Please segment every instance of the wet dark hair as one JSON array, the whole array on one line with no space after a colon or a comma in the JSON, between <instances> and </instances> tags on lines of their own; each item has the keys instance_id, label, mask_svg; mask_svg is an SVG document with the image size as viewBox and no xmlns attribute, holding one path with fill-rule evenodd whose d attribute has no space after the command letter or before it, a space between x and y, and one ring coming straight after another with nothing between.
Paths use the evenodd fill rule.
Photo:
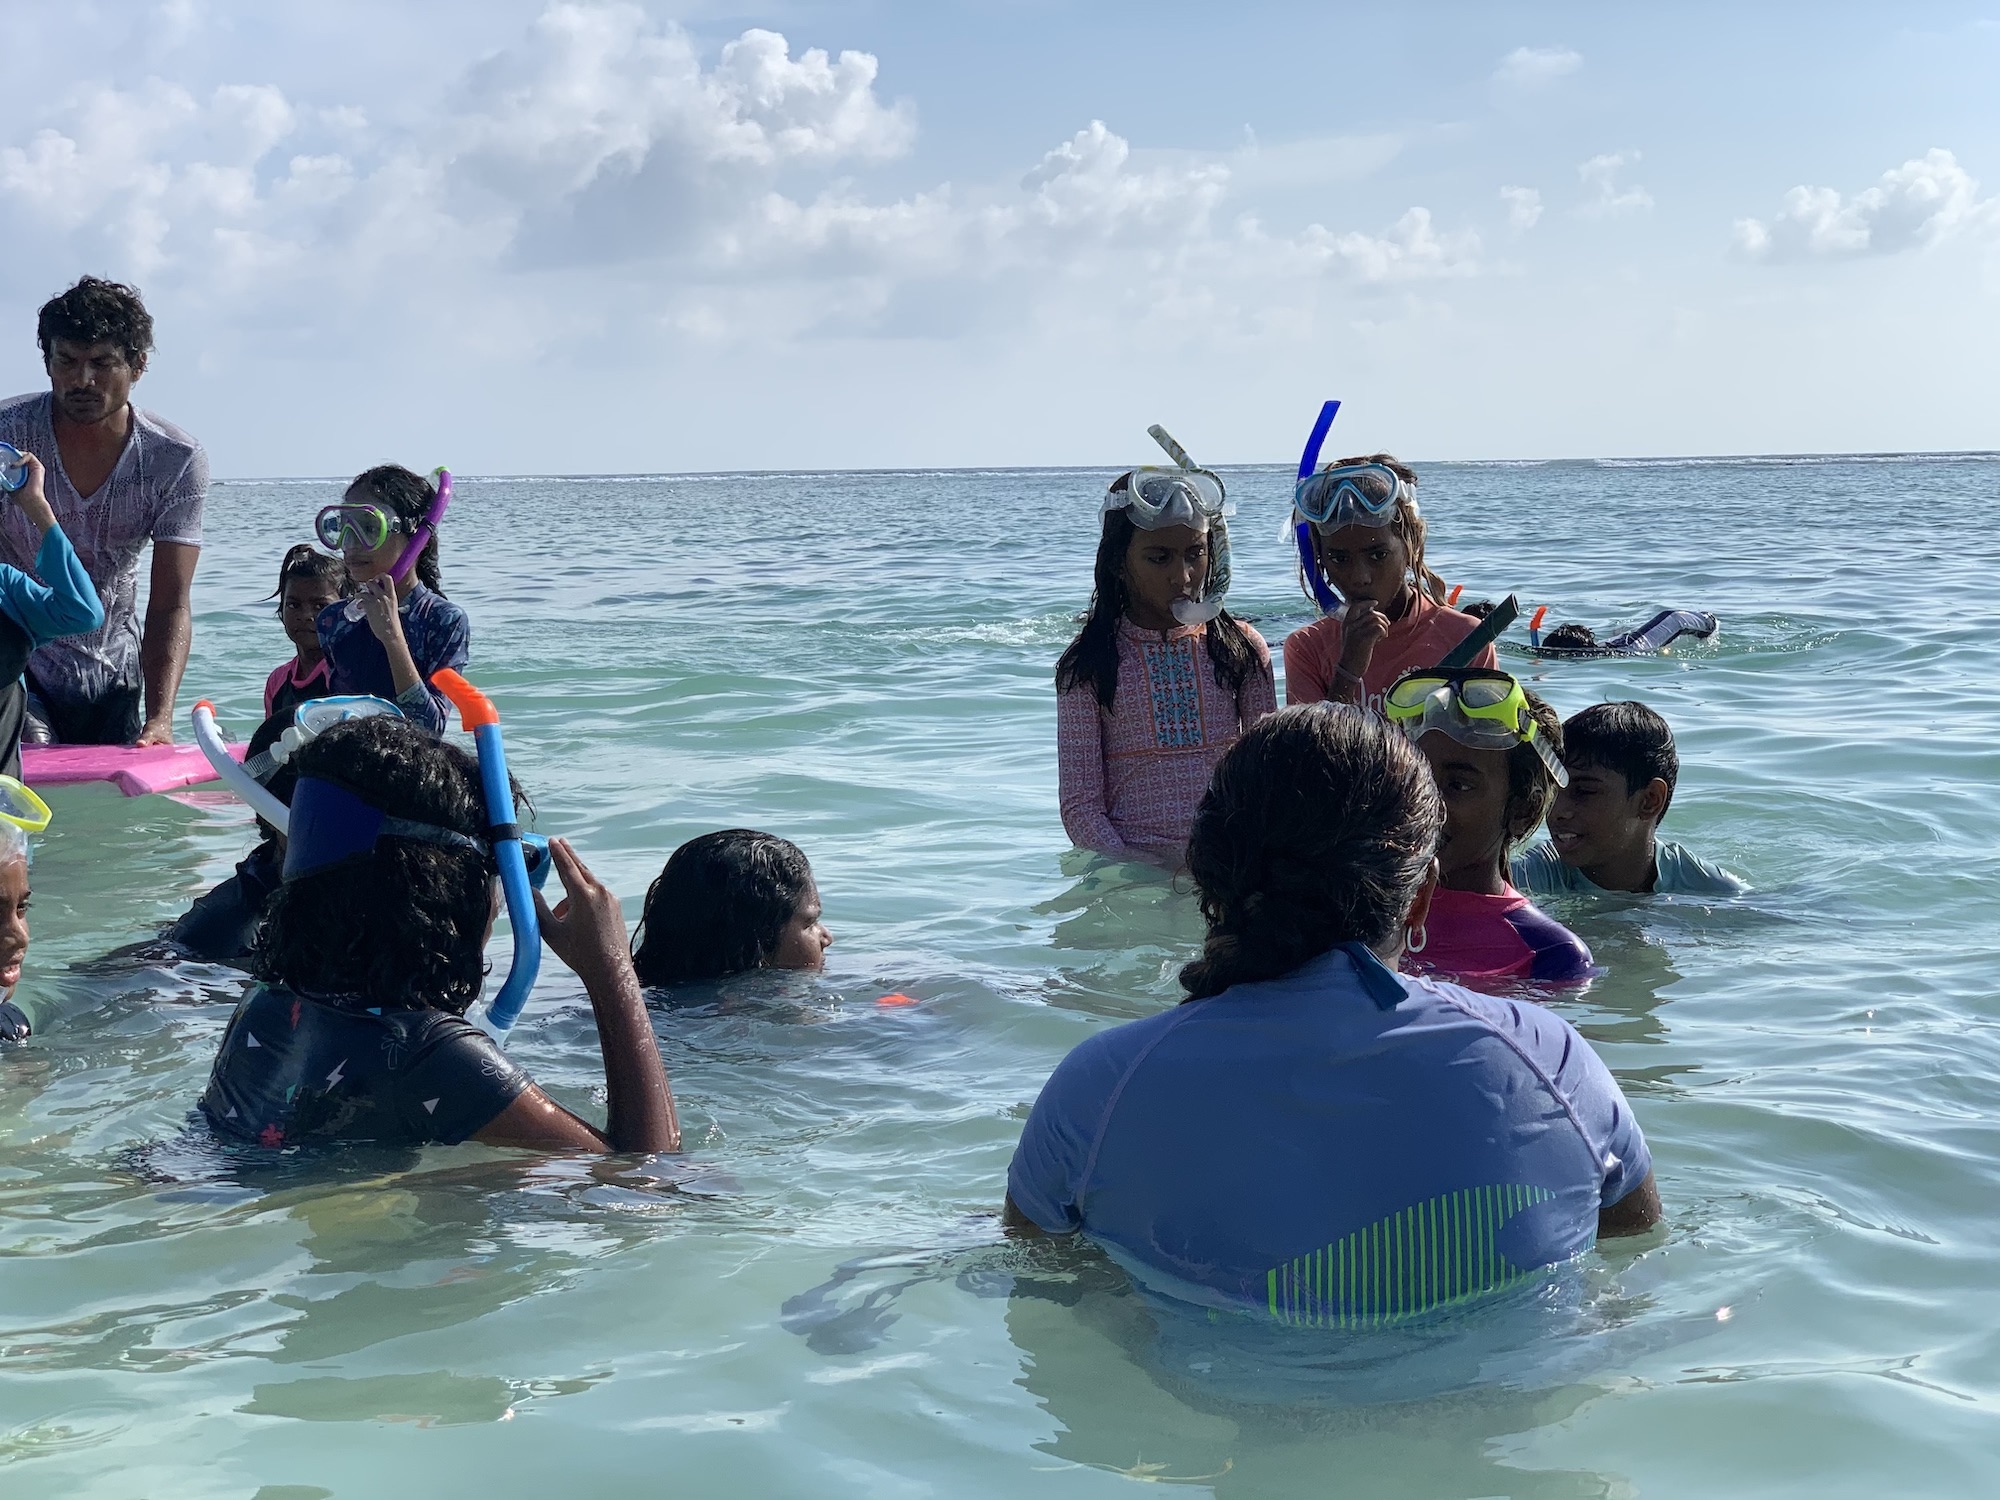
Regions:
<instances>
[{"instance_id":1,"label":"wet dark hair","mask_svg":"<svg viewBox=\"0 0 2000 1500\"><path fill-rule=\"evenodd\" d=\"M485 969L484 946L496 867L490 852L389 838L367 855L285 882L269 901L260 932L256 962L259 978L308 994L353 997L359 1004L402 1009L436 1008L461 1015L479 994ZM337 723L300 748L291 760L299 778L318 777L345 784L390 816L424 822L483 839L488 824L477 764L466 752L399 718L383 715Z\"/></svg>"},{"instance_id":2,"label":"wet dark hair","mask_svg":"<svg viewBox=\"0 0 2000 1500\"><path fill-rule=\"evenodd\" d=\"M1622 776L1629 797L1655 779L1666 782L1669 807L1680 767L1671 727L1657 712L1637 701L1599 703L1571 717L1563 726L1563 760L1572 773L1585 767L1599 767Z\"/></svg>"},{"instance_id":3,"label":"wet dark hair","mask_svg":"<svg viewBox=\"0 0 2000 1500\"><path fill-rule=\"evenodd\" d=\"M37 321L37 337L45 366L52 355L54 341L61 340L86 345L109 342L119 347L134 370L142 370L153 347L153 322L136 288L86 275L40 308Z\"/></svg>"},{"instance_id":4,"label":"wet dark hair","mask_svg":"<svg viewBox=\"0 0 2000 1500\"><path fill-rule=\"evenodd\" d=\"M1288 708L1259 721L1224 754L1195 816L1186 857L1209 930L1201 957L1182 968L1180 978L1190 1000L1205 999L1238 984L1276 978L1344 942L1358 941L1380 951L1391 943L1430 867L1444 824L1443 806L1427 763L1407 738L1378 717L1354 706L1325 703Z\"/></svg>"},{"instance_id":5,"label":"wet dark hair","mask_svg":"<svg viewBox=\"0 0 2000 1500\"><path fill-rule=\"evenodd\" d=\"M282 561L276 589L268 598L279 601L278 613L282 614L282 599L286 586L294 579L306 579L331 584L340 598L345 599L353 594L353 584L344 558L324 553L307 542L290 547Z\"/></svg>"},{"instance_id":6,"label":"wet dark hair","mask_svg":"<svg viewBox=\"0 0 2000 1500\"><path fill-rule=\"evenodd\" d=\"M379 465L361 473L346 487L349 492L360 490L371 500L388 508L404 523L403 535L408 538L429 512L437 496L436 487L425 477L398 465ZM414 574L423 585L442 596L438 535L434 534L415 564Z\"/></svg>"},{"instance_id":7,"label":"wet dark hair","mask_svg":"<svg viewBox=\"0 0 2000 1500\"><path fill-rule=\"evenodd\" d=\"M1083 625L1056 665L1056 685L1059 692L1087 686L1092 689L1105 712L1114 710L1118 671L1118 626L1128 603L1123 566L1136 528L1126 507L1106 511L1094 564L1094 588ZM1232 692L1239 691L1257 659L1241 624L1225 610L1205 629L1207 652L1219 678ZM1211 552L1211 577L1215 559Z\"/></svg>"},{"instance_id":8,"label":"wet dark hair","mask_svg":"<svg viewBox=\"0 0 2000 1500\"><path fill-rule=\"evenodd\" d=\"M716 978L764 966L775 954L784 929L813 888L811 867L801 849L781 837L746 829L728 829L691 838L674 851L646 894L641 920L633 939L633 965L642 984L655 987Z\"/></svg>"},{"instance_id":9,"label":"wet dark hair","mask_svg":"<svg viewBox=\"0 0 2000 1500\"><path fill-rule=\"evenodd\" d=\"M1591 647L1597 644L1595 635L1591 628L1579 623L1570 622L1557 625L1542 637L1542 644L1561 649L1578 649Z\"/></svg>"},{"instance_id":10,"label":"wet dark hair","mask_svg":"<svg viewBox=\"0 0 2000 1500\"><path fill-rule=\"evenodd\" d=\"M1519 743L1508 750L1509 785L1504 817L1509 834L1507 850L1524 841L1543 822L1557 789L1546 765L1532 743ZM1540 736L1544 738L1559 763L1563 763L1565 742L1562 722L1550 704L1523 684L1523 691ZM1520 836L1510 832L1518 819L1531 814Z\"/></svg>"}]
</instances>

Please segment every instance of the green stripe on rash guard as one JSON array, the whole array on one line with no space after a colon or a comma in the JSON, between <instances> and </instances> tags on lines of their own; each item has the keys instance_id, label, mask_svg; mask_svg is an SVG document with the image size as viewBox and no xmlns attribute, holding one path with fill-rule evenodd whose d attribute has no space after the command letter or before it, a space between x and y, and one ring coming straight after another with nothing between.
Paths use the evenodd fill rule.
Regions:
<instances>
[{"instance_id":1,"label":"green stripe on rash guard","mask_svg":"<svg viewBox=\"0 0 2000 1500\"><path fill-rule=\"evenodd\" d=\"M1455 1190L1397 1212L1266 1273L1268 1306L1273 1317L1291 1325L1321 1327L1372 1327L1471 1301L1530 1279L1542 1268L1515 1267L1497 1248L1504 1225L1521 1212L1558 1196L1551 1190L1519 1183Z\"/></svg>"}]
</instances>

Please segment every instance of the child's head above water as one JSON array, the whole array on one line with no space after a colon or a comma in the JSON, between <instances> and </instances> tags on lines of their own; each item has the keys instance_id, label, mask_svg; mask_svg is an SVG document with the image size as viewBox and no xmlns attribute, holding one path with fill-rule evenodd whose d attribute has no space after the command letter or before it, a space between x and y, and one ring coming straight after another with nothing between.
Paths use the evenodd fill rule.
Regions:
<instances>
[{"instance_id":1,"label":"child's head above water","mask_svg":"<svg viewBox=\"0 0 2000 1500\"><path fill-rule=\"evenodd\" d=\"M1337 469L1370 464L1391 471L1400 481L1394 514L1388 525L1315 523L1312 527L1316 562L1325 581L1345 600L1366 599L1393 619L1407 607L1407 592L1413 584L1435 599L1442 600L1447 592L1443 581L1425 562L1427 526L1416 501L1417 473L1409 466L1388 453L1344 457L1328 467Z\"/></svg>"},{"instance_id":2,"label":"child's head above water","mask_svg":"<svg viewBox=\"0 0 2000 1500\"><path fill-rule=\"evenodd\" d=\"M1088 685L1108 713L1116 708L1119 624L1126 619L1139 628L1167 632L1180 627L1174 608L1176 601L1205 599L1215 584L1218 561L1208 520L1192 508L1184 519L1148 528L1134 522L1135 507L1121 503L1132 477L1128 472L1109 486L1093 568L1093 590L1082 628L1057 663L1058 691ZM1240 689L1257 658L1240 624L1224 609L1205 627L1207 652L1221 679L1233 690Z\"/></svg>"},{"instance_id":3,"label":"child's head above water","mask_svg":"<svg viewBox=\"0 0 2000 1500\"><path fill-rule=\"evenodd\" d=\"M429 479L398 465L379 465L356 476L342 496L342 504L379 507L392 520L394 526L378 546L363 549L351 541L343 554L356 584L393 572L405 548L428 515L437 497L437 490ZM438 536L433 535L414 564L413 577L427 588L442 595Z\"/></svg>"},{"instance_id":4,"label":"child's head above water","mask_svg":"<svg viewBox=\"0 0 2000 1500\"><path fill-rule=\"evenodd\" d=\"M1536 745L1524 740L1504 749L1465 745L1438 728L1423 734L1417 745L1429 762L1446 808L1446 824L1438 855L1443 885L1455 889L1496 889L1505 882L1510 852L1543 822L1555 790L1555 780ZM1523 691L1538 736L1560 760L1564 746L1562 724L1552 707L1535 692Z\"/></svg>"},{"instance_id":5,"label":"child's head above water","mask_svg":"<svg viewBox=\"0 0 2000 1500\"><path fill-rule=\"evenodd\" d=\"M756 968L819 970L833 938L821 921L821 904L808 860L796 844L772 835L742 828L700 835L676 849L648 891L633 942L634 967L642 984L654 987L718 978Z\"/></svg>"},{"instance_id":6,"label":"child's head above water","mask_svg":"<svg viewBox=\"0 0 2000 1500\"><path fill-rule=\"evenodd\" d=\"M1551 841L1560 860L1587 873L1597 870L1617 879L1624 863L1651 865L1656 830L1671 803L1678 777L1678 757L1671 729L1659 714L1637 701L1598 704L1572 717L1563 728L1563 759L1571 781L1556 799L1549 817Z\"/></svg>"},{"instance_id":7,"label":"child's head above water","mask_svg":"<svg viewBox=\"0 0 2000 1500\"><path fill-rule=\"evenodd\" d=\"M352 581L344 560L302 543L288 550L282 562L277 587L271 598L278 601L278 615L287 635L301 655L309 658L319 654L316 620L322 610L352 593Z\"/></svg>"}]
</instances>

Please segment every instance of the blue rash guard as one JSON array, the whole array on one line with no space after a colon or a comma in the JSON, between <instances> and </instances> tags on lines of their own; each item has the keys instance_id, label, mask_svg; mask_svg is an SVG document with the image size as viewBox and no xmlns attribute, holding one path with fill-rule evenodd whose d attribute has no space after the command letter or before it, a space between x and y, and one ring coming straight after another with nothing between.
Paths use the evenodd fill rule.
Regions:
<instances>
[{"instance_id":1,"label":"blue rash guard","mask_svg":"<svg viewBox=\"0 0 2000 1500\"><path fill-rule=\"evenodd\" d=\"M36 648L69 635L87 633L103 627L105 615L95 588L59 524L44 534L36 556L34 575L0 562L0 609L26 632Z\"/></svg>"},{"instance_id":2,"label":"blue rash guard","mask_svg":"<svg viewBox=\"0 0 2000 1500\"><path fill-rule=\"evenodd\" d=\"M1196 1303L1265 1311L1283 1323L1346 1327L1379 1326L1515 1286L1591 1247L1600 1210L1640 1187L1652 1169L1645 1139L1610 1071L1568 1023L1543 1007L1389 973L1370 957L1367 974L1338 949L1277 980L1249 984L1090 1036L1060 1063L1035 1104L1009 1169L1009 1197L1022 1213L1050 1234L1083 1230L1147 1283Z\"/></svg>"},{"instance_id":3,"label":"blue rash guard","mask_svg":"<svg viewBox=\"0 0 2000 1500\"><path fill-rule=\"evenodd\" d=\"M445 731L450 711L449 700L428 685L433 672L446 667L462 671L469 661L470 624L464 610L420 583L413 583L398 608L404 636L422 683L401 695L397 693L384 646L375 636L366 618L346 619L347 600L330 604L316 619L317 633L330 668L329 695L371 695L395 702L406 718L440 735Z\"/></svg>"}]
</instances>

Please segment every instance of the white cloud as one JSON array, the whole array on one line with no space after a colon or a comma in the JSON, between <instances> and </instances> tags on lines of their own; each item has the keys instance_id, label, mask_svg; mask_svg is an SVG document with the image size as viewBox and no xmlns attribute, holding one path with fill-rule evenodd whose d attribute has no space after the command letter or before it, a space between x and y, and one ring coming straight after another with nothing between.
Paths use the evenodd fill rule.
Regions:
<instances>
[{"instance_id":1,"label":"white cloud","mask_svg":"<svg viewBox=\"0 0 2000 1500\"><path fill-rule=\"evenodd\" d=\"M707 65L691 35L628 4L559 3L546 8L519 42L474 64L418 112L377 119L346 101L303 102L268 84L222 86L201 97L167 83L81 92L23 145L0 148L0 192L13 204L18 230L0 284L40 295L83 263L171 287L225 325L275 327L294 337L363 341L386 320L477 330L473 337L516 352L661 328L706 341L792 337L819 327L914 332L1076 300L1090 318L1158 305L1200 308L1222 322L1321 277L1365 287L1477 274L1478 236L1438 230L1427 208L1412 208L1380 236L1316 224L1275 236L1250 219L1224 222L1236 161L1269 170L1254 142L1235 154L1148 156L1095 120L1022 173L989 183L948 183L885 200L868 195L853 174L908 154L917 134L913 109L880 96L877 59L863 52L792 51L781 34L747 30Z\"/></svg>"},{"instance_id":2,"label":"white cloud","mask_svg":"<svg viewBox=\"0 0 2000 1500\"><path fill-rule=\"evenodd\" d=\"M1537 189L1503 185L1499 191L1500 198L1507 204L1509 226L1516 231L1525 231L1535 226L1544 211L1541 195Z\"/></svg>"},{"instance_id":3,"label":"white cloud","mask_svg":"<svg viewBox=\"0 0 2000 1500\"><path fill-rule=\"evenodd\" d=\"M1581 68L1584 60L1580 53L1565 47L1532 48L1522 45L1506 55L1494 70L1492 81L1503 89L1525 91L1542 87Z\"/></svg>"},{"instance_id":4,"label":"white cloud","mask_svg":"<svg viewBox=\"0 0 2000 1500\"><path fill-rule=\"evenodd\" d=\"M1977 181L1958 164L1952 151L1936 148L1883 174L1875 185L1846 198L1835 189L1796 186L1786 194L1781 212L1768 224L1756 219L1738 220L1734 234L1735 247L1750 258L1783 261L1896 253L1936 245L1970 227L2000 222L2000 198L1979 199Z\"/></svg>"},{"instance_id":5,"label":"white cloud","mask_svg":"<svg viewBox=\"0 0 2000 1500\"><path fill-rule=\"evenodd\" d=\"M1641 159L1641 152L1635 151L1595 155L1578 166L1578 173L1587 193L1580 211L1591 216L1611 215L1650 209L1655 201L1643 187L1622 185L1619 180L1621 172Z\"/></svg>"}]
</instances>

